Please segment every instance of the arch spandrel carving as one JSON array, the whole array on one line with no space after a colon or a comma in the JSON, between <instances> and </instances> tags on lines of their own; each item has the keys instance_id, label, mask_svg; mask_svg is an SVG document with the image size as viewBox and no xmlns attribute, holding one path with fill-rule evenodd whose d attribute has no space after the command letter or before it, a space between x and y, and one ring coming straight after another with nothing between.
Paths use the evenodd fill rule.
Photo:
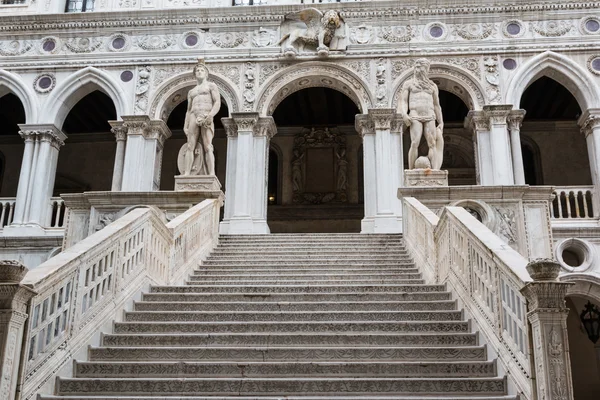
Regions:
<instances>
[{"instance_id":1,"label":"arch spandrel carving","mask_svg":"<svg viewBox=\"0 0 600 400\"><path fill-rule=\"evenodd\" d=\"M368 88L368 84L351 71L337 64L321 62L307 62L282 69L262 85L258 98L257 109L260 115L272 115L276 108L286 97L299 90L312 87L327 87L341 92L348 96L356 105L364 113L375 104L371 93Z\"/></svg>"},{"instance_id":2,"label":"arch spandrel carving","mask_svg":"<svg viewBox=\"0 0 600 400\"><path fill-rule=\"evenodd\" d=\"M458 96L467 106L471 110L481 110L486 103L484 91L477 77L467 70L454 65L432 62L430 69L429 78L436 82L441 90L445 90ZM412 69L409 69L395 80L392 86L394 89L391 101L391 105L394 109L398 107L398 102L400 97L402 84L412 76Z\"/></svg>"},{"instance_id":3,"label":"arch spandrel carving","mask_svg":"<svg viewBox=\"0 0 600 400\"><path fill-rule=\"evenodd\" d=\"M191 67L190 70L180 74L160 85L153 93L149 114L152 119L161 119L166 121L172 110L179 104L187 99L187 92L198 83L192 73ZM216 84L222 97L225 99L230 113L240 111L238 95L234 88L235 86L225 78L211 72L208 79Z\"/></svg>"},{"instance_id":4,"label":"arch spandrel carving","mask_svg":"<svg viewBox=\"0 0 600 400\"><path fill-rule=\"evenodd\" d=\"M546 76L557 81L573 94L582 110L600 107L600 89L593 78L587 70L576 62L568 57L551 51L546 51L530 59L519 66L512 77L508 82L505 101L506 104L512 104L515 108L519 108L522 95L529 85L541 77Z\"/></svg>"}]
</instances>

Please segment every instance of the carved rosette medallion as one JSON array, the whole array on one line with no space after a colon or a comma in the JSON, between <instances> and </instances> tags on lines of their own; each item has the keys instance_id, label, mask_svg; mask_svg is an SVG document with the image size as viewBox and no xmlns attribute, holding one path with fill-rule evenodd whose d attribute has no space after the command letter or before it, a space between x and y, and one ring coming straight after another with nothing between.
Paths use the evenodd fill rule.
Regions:
<instances>
[{"instance_id":1,"label":"carved rosette medallion","mask_svg":"<svg viewBox=\"0 0 600 400\"><path fill-rule=\"evenodd\" d=\"M409 25L404 26L381 27L378 35L381 39L391 43L397 43L408 42L412 40L415 35L415 31L413 27Z\"/></svg>"},{"instance_id":2,"label":"carved rosette medallion","mask_svg":"<svg viewBox=\"0 0 600 400\"><path fill-rule=\"evenodd\" d=\"M0 55L5 56L16 56L24 54L32 49L33 45L30 41L22 40L10 40L12 41L5 42L0 44Z\"/></svg>"},{"instance_id":3,"label":"carved rosette medallion","mask_svg":"<svg viewBox=\"0 0 600 400\"><path fill-rule=\"evenodd\" d=\"M479 40L486 39L493 36L497 31L495 23L473 23L471 24L463 24L455 25L453 31L454 34L459 37L466 40Z\"/></svg>"},{"instance_id":4,"label":"carved rosette medallion","mask_svg":"<svg viewBox=\"0 0 600 400\"><path fill-rule=\"evenodd\" d=\"M546 21L531 22L530 27L532 31L542 36L547 37L558 37L563 36L570 32L573 27L573 23L570 21L563 21L552 20Z\"/></svg>"},{"instance_id":5,"label":"carved rosette medallion","mask_svg":"<svg viewBox=\"0 0 600 400\"><path fill-rule=\"evenodd\" d=\"M150 51L155 50L163 50L168 48L172 46L175 42L175 38L171 35L149 35L136 38L136 43L139 48Z\"/></svg>"},{"instance_id":6,"label":"carved rosette medallion","mask_svg":"<svg viewBox=\"0 0 600 400\"><path fill-rule=\"evenodd\" d=\"M245 32L223 32L221 33L216 33L208 35L207 42L209 42L220 48L234 48L239 46L247 42L248 38Z\"/></svg>"}]
</instances>

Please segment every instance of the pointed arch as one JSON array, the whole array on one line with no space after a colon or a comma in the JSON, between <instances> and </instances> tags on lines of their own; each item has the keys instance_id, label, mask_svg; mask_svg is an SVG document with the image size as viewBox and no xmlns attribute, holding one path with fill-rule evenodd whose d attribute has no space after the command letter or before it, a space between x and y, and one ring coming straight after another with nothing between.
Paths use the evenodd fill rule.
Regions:
<instances>
[{"instance_id":1,"label":"pointed arch","mask_svg":"<svg viewBox=\"0 0 600 400\"><path fill-rule=\"evenodd\" d=\"M517 69L516 73L509 82L505 99L507 104L512 104L515 109L519 108L522 95L529 85L530 85L542 76L546 76L555 80L565 87L574 96L582 110L599 107L600 103L598 95L599 91L598 86L587 71L570 58L552 51L547 51L532 58L523 64Z\"/></svg>"},{"instance_id":2,"label":"pointed arch","mask_svg":"<svg viewBox=\"0 0 600 400\"><path fill-rule=\"evenodd\" d=\"M38 106L37 97L33 91L26 86L19 76L5 70L0 69L0 97L1 97L8 93L12 93L18 97L22 104L25 111L26 123L32 123L38 120Z\"/></svg>"},{"instance_id":3,"label":"pointed arch","mask_svg":"<svg viewBox=\"0 0 600 400\"><path fill-rule=\"evenodd\" d=\"M115 106L117 119L124 115L129 115L133 113L124 91L120 86L118 82L106 72L94 67L87 67L76 72L68 77L52 91L50 95L45 102L44 113L40 118L41 122L52 123L59 128L61 128L68 114L74 105L87 95L96 90L99 90L111 98Z\"/></svg>"}]
</instances>

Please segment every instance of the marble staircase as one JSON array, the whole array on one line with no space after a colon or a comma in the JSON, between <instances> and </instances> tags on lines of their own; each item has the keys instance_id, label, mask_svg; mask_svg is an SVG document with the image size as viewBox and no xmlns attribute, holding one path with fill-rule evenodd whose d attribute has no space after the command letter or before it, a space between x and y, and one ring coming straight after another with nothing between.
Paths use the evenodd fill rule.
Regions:
<instances>
[{"instance_id":1,"label":"marble staircase","mask_svg":"<svg viewBox=\"0 0 600 400\"><path fill-rule=\"evenodd\" d=\"M400 235L316 234L275 234L260 236L222 236L218 246L204 263L190 275L185 285L152 287L124 318L123 322L115 322L113 332L102 336L100 347L90 347L88 361L75 361L73 378L57 377L56 396L40 396L40 400L59 399L149 399L222 399L331 399L516 400L515 396L507 395L507 377L498 376L495 360L490 360L486 350L443 285L426 285L406 250Z\"/></svg>"}]
</instances>

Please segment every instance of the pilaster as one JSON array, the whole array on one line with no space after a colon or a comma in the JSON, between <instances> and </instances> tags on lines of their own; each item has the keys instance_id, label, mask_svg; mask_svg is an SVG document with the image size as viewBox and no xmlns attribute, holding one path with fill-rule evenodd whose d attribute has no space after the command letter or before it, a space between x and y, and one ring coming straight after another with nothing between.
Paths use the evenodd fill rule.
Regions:
<instances>
[{"instance_id":1,"label":"pilaster","mask_svg":"<svg viewBox=\"0 0 600 400\"><path fill-rule=\"evenodd\" d=\"M361 224L361 233L398 233L402 231L402 208L401 201L397 197L397 189L403 184L403 158L401 128L402 124L400 117L393 109L369 109L367 114L357 115L355 121L355 128L363 140L363 148L365 216Z\"/></svg>"},{"instance_id":2,"label":"pilaster","mask_svg":"<svg viewBox=\"0 0 600 400\"><path fill-rule=\"evenodd\" d=\"M483 110L490 122L490 142L492 166L493 185L512 185L515 183L514 179L513 164L511 154L511 147L507 125L507 119L512 109L512 105L485 105Z\"/></svg>"},{"instance_id":3,"label":"pilaster","mask_svg":"<svg viewBox=\"0 0 600 400\"><path fill-rule=\"evenodd\" d=\"M269 141L276 132L276 127L272 117L260 117L258 113L252 112L244 112L240 113L232 113L232 118L223 118L222 121L227 133L228 140L225 214L220 228L221 234L266 234L270 232L267 222L267 197L268 159Z\"/></svg>"},{"instance_id":4,"label":"pilaster","mask_svg":"<svg viewBox=\"0 0 600 400\"><path fill-rule=\"evenodd\" d=\"M34 291L20 284L28 270L25 266L14 260L0 260L0 360L0 399L15 399L19 372L25 322L28 316L27 311L29 300L35 295Z\"/></svg>"},{"instance_id":5,"label":"pilaster","mask_svg":"<svg viewBox=\"0 0 600 400\"><path fill-rule=\"evenodd\" d=\"M25 146L18 186L15 208L14 220L10 227L5 228L5 234L18 236L25 235L42 235L46 233L43 228L49 224L50 199L53 193L59 150L67 136L52 124L21 124L19 133L25 142Z\"/></svg>"},{"instance_id":6,"label":"pilaster","mask_svg":"<svg viewBox=\"0 0 600 400\"><path fill-rule=\"evenodd\" d=\"M525 185L525 177L523 160L520 133L520 128L526 113L526 110L511 110L507 118L508 127L510 134L510 145L512 153L512 160L514 179L514 183L517 185Z\"/></svg>"},{"instance_id":7,"label":"pilaster","mask_svg":"<svg viewBox=\"0 0 600 400\"><path fill-rule=\"evenodd\" d=\"M477 182L479 185L486 186L493 185L493 169L491 157L490 128L489 119L483 111L469 111L469 112L465 121L465 128L470 127L473 131L473 139L475 151L476 171Z\"/></svg>"},{"instance_id":8,"label":"pilaster","mask_svg":"<svg viewBox=\"0 0 600 400\"><path fill-rule=\"evenodd\" d=\"M164 141L172 135L165 122L161 120L151 120L148 116L142 115L134 116L122 116L123 122L122 126L126 129L127 135L123 168L121 191L153 191L159 189L160 181L160 173L162 165L162 157Z\"/></svg>"},{"instance_id":9,"label":"pilaster","mask_svg":"<svg viewBox=\"0 0 600 400\"><path fill-rule=\"evenodd\" d=\"M538 399L557 400L573 400L571 368L568 343L567 326L566 322L569 310L565 304L565 298L568 288L573 283L558 282L557 278L561 267L554 260L534 260L526 266L534 282L529 283L521 290L528 302L528 319L531 325L531 331L533 347L533 364L535 368L535 380Z\"/></svg>"}]
</instances>

